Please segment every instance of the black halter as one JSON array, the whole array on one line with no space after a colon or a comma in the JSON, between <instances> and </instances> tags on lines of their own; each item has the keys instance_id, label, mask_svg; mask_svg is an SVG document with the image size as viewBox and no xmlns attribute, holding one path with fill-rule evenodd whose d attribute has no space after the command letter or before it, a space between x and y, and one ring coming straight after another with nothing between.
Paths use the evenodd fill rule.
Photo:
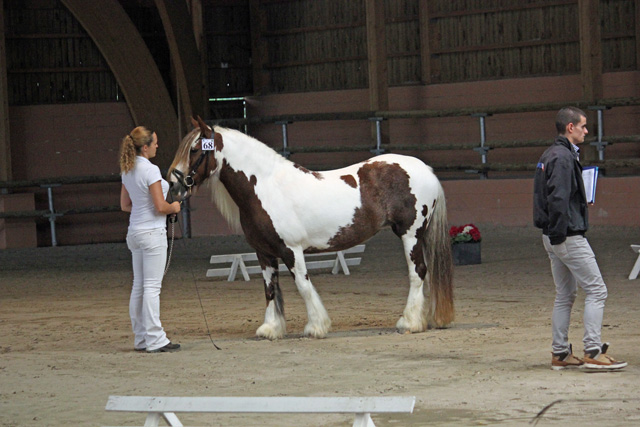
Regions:
<instances>
[{"instance_id":1,"label":"black halter","mask_svg":"<svg viewBox=\"0 0 640 427\"><path fill-rule=\"evenodd\" d=\"M207 151L202 151L199 157L194 164L189 173L185 177L184 173L176 169L173 170L172 173L177 179L180 184L187 189L190 189L195 183L194 177L197 170L206 158L205 168L208 169L209 156Z\"/></svg>"}]
</instances>

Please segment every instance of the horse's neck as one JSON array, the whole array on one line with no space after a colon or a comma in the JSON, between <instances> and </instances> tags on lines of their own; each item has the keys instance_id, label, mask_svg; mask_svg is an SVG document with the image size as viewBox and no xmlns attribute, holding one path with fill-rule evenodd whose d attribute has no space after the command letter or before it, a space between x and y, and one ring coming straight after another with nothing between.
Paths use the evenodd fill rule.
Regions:
<instances>
[{"instance_id":1,"label":"horse's neck","mask_svg":"<svg viewBox=\"0 0 640 427\"><path fill-rule=\"evenodd\" d=\"M259 141L247 138L247 140L233 140L223 148L222 154L228 165L235 170L243 172L248 178L253 175L258 178L264 178L270 176L274 171L289 167L293 167L293 163L282 157L273 150Z\"/></svg>"}]
</instances>

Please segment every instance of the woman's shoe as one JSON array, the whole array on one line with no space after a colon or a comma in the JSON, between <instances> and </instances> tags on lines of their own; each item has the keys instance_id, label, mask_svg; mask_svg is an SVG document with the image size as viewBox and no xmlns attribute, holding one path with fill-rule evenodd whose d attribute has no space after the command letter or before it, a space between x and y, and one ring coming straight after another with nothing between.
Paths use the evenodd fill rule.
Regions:
<instances>
[{"instance_id":1,"label":"woman's shoe","mask_svg":"<svg viewBox=\"0 0 640 427\"><path fill-rule=\"evenodd\" d=\"M180 348L180 344L177 344L169 342L168 344L162 347L152 350L147 350L147 353L151 353L170 352L179 351L181 347Z\"/></svg>"}]
</instances>

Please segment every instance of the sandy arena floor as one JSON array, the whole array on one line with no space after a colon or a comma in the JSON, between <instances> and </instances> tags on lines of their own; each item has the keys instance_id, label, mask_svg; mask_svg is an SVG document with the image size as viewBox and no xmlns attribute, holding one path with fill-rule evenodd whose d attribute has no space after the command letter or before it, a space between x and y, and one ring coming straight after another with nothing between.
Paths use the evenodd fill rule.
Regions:
<instances>
[{"instance_id":1,"label":"sandy arena floor","mask_svg":"<svg viewBox=\"0 0 640 427\"><path fill-rule=\"evenodd\" d=\"M301 338L306 318L303 304L288 273L281 277L288 323L287 338L273 342L253 338L264 316L263 282L257 275L249 282L205 278L211 255L249 251L241 237L176 241L171 267L163 285L161 318L171 340L181 343L184 351L168 354L143 354L133 351L127 307L132 273L126 244L115 244L0 251L0 426L87 425L143 425L144 414L105 412L108 395L182 396L417 396L414 414L372 416L378 426L527 425L541 409L558 399L564 400L549 409L537 425L640 425L640 319L638 305L640 279L630 282L627 277L636 257L628 245L640 242L640 228L595 227L588 234L609 289L603 332L614 356L631 364L623 372L598 374L550 371L550 318L554 294L550 271L537 229L481 226L483 261L480 265L455 267L456 321L449 329L402 335L393 330L405 304L409 285L399 239L386 230L368 241L362 264L348 276L312 271L311 277L333 321L332 332L323 340ZM238 426L350 426L354 417L343 415L288 415L186 414L179 416L186 425ZM581 353L583 293L579 292L569 336L577 353ZM214 349L207 330L221 350Z\"/></svg>"}]
</instances>

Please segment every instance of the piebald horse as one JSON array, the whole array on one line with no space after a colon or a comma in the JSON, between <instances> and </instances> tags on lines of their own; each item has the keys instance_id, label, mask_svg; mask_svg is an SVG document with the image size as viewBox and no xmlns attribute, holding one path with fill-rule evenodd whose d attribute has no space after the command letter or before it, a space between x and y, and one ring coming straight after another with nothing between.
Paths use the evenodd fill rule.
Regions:
<instances>
[{"instance_id":1,"label":"piebald horse","mask_svg":"<svg viewBox=\"0 0 640 427\"><path fill-rule=\"evenodd\" d=\"M247 241L255 250L262 270L267 304L264 322L257 330L257 336L272 339L283 338L286 332L283 300L278 277L278 257L282 260L294 278L296 286L306 305L308 321L304 329L304 336L324 338L330 329L331 321L319 296L309 278L303 254L343 250L363 242L387 225L401 238L408 267L410 287L406 308L395 326L401 332L419 332L431 327L445 327L454 320L452 279L453 267L443 188L430 167L417 158L393 154L384 154L341 169L319 172L311 171L288 160L266 145L236 130L218 127L210 128L200 118L192 121L195 127L182 141L169 171L174 200L182 200L203 183L211 189L213 201L233 230L242 230ZM431 292L427 310L423 289L424 283Z\"/></svg>"}]
</instances>

